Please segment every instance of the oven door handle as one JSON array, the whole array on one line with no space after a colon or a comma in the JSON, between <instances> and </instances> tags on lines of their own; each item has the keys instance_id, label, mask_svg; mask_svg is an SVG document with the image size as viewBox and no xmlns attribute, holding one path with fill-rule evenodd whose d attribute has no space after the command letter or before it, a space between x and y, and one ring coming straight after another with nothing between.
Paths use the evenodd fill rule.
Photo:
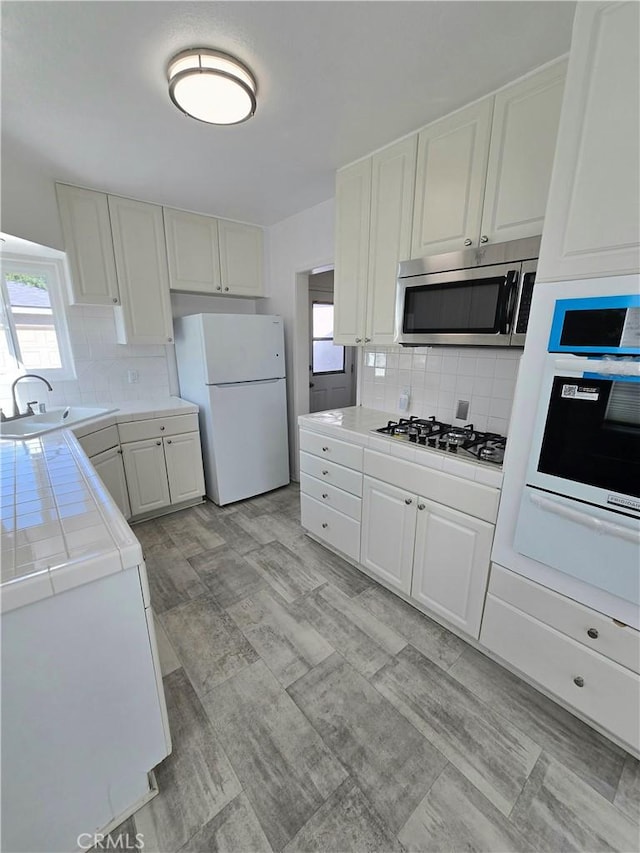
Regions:
<instances>
[{"instance_id":1,"label":"oven door handle","mask_svg":"<svg viewBox=\"0 0 640 853\"><path fill-rule=\"evenodd\" d=\"M635 544L640 544L640 533L631 529L589 515L558 503L534 492L529 492L529 498L532 503L543 511L552 513L586 527L596 532L613 536Z\"/></svg>"},{"instance_id":2,"label":"oven door handle","mask_svg":"<svg viewBox=\"0 0 640 853\"><path fill-rule=\"evenodd\" d=\"M508 334L511 329L516 300L516 296L519 273L518 269L512 269L507 271L505 281L500 299L498 328L500 334Z\"/></svg>"}]
</instances>

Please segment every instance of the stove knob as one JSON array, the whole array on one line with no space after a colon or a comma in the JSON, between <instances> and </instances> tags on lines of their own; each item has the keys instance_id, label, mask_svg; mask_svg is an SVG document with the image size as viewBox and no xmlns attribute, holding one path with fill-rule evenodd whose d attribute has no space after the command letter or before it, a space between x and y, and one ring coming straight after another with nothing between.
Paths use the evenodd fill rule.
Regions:
<instances>
[{"instance_id":1,"label":"stove knob","mask_svg":"<svg viewBox=\"0 0 640 853\"><path fill-rule=\"evenodd\" d=\"M428 446L434 448L436 447L436 439L434 438L428 438Z\"/></svg>"},{"instance_id":2,"label":"stove knob","mask_svg":"<svg viewBox=\"0 0 640 853\"><path fill-rule=\"evenodd\" d=\"M456 444L450 444L448 448L449 452L454 453L454 454L457 453L457 449L458 449Z\"/></svg>"}]
</instances>

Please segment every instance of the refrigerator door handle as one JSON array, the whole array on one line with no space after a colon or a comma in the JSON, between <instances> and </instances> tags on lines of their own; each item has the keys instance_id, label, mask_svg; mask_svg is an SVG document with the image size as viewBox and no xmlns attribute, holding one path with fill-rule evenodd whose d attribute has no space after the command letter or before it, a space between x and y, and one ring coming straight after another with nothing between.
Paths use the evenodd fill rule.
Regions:
<instances>
[{"instance_id":1,"label":"refrigerator door handle","mask_svg":"<svg viewBox=\"0 0 640 853\"><path fill-rule=\"evenodd\" d=\"M276 378L260 380L251 380L238 382L224 383L216 383L214 387L225 388L236 387L240 386L251 385L260 385L271 384L282 380L286 377L276 377Z\"/></svg>"}]
</instances>

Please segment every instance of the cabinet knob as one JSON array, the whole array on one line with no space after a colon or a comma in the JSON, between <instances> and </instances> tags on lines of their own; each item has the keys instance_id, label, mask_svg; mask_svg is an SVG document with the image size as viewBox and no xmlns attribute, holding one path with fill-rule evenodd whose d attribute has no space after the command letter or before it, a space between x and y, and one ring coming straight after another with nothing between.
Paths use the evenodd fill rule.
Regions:
<instances>
[{"instance_id":1,"label":"cabinet knob","mask_svg":"<svg viewBox=\"0 0 640 853\"><path fill-rule=\"evenodd\" d=\"M412 503L412 499L410 498L405 498L405 503L406 505L410 505Z\"/></svg>"},{"instance_id":2,"label":"cabinet knob","mask_svg":"<svg viewBox=\"0 0 640 853\"><path fill-rule=\"evenodd\" d=\"M480 239L480 243L485 244L489 241L489 239L486 235L482 235Z\"/></svg>"},{"instance_id":3,"label":"cabinet knob","mask_svg":"<svg viewBox=\"0 0 640 853\"><path fill-rule=\"evenodd\" d=\"M167 443L170 444L172 443L172 440L171 439L167 439Z\"/></svg>"},{"instance_id":4,"label":"cabinet knob","mask_svg":"<svg viewBox=\"0 0 640 853\"><path fill-rule=\"evenodd\" d=\"M157 446L161 446L162 442L161 441L157 441L156 444Z\"/></svg>"},{"instance_id":5,"label":"cabinet knob","mask_svg":"<svg viewBox=\"0 0 640 853\"><path fill-rule=\"evenodd\" d=\"M364 343L368 343L371 342L371 338L367 337L366 336L364 340L366 342Z\"/></svg>"},{"instance_id":6,"label":"cabinet knob","mask_svg":"<svg viewBox=\"0 0 640 853\"><path fill-rule=\"evenodd\" d=\"M118 303L118 298L115 298L115 296L112 300L113 303L116 304Z\"/></svg>"},{"instance_id":7,"label":"cabinet knob","mask_svg":"<svg viewBox=\"0 0 640 853\"><path fill-rule=\"evenodd\" d=\"M122 449L120 447L118 450L117 448L117 453L122 455L123 453Z\"/></svg>"},{"instance_id":8,"label":"cabinet knob","mask_svg":"<svg viewBox=\"0 0 640 853\"><path fill-rule=\"evenodd\" d=\"M327 446L323 446L322 448L323 452L327 452L329 451L329 447Z\"/></svg>"},{"instance_id":9,"label":"cabinet knob","mask_svg":"<svg viewBox=\"0 0 640 853\"><path fill-rule=\"evenodd\" d=\"M222 288L220 285L216 287L217 292L222 290Z\"/></svg>"},{"instance_id":10,"label":"cabinet knob","mask_svg":"<svg viewBox=\"0 0 640 853\"><path fill-rule=\"evenodd\" d=\"M164 431L165 430L165 426L160 426L160 431Z\"/></svg>"},{"instance_id":11,"label":"cabinet knob","mask_svg":"<svg viewBox=\"0 0 640 853\"><path fill-rule=\"evenodd\" d=\"M355 338L355 343L359 343L362 342L362 338L358 337Z\"/></svg>"},{"instance_id":12,"label":"cabinet knob","mask_svg":"<svg viewBox=\"0 0 640 853\"><path fill-rule=\"evenodd\" d=\"M426 507L427 506L423 503L419 503L418 506L418 510L424 510Z\"/></svg>"},{"instance_id":13,"label":"cabinet knob","mask_svg":"<svg viewBox=\"0 0 640 853\"><path fill-rule=\"evenodd\" d=\"M599 633L597 629L593 628L589 628L587 631L588 636L592 639L597 639L599 635Z\"/></svg>"},{"instance_id":14,"label":"cabinet knob","mask_svg":"<svg viewBox=\"0 0 640 853\"><path fill-rule=\"evenodd\" d=\"M575 685L581 688L584 686L584 678L581 676L576 676L573 680Z\"/></svg>"},{"instance_id":15,"label":"cabinet knob","mask_svg":"<svg viewBox=\"0 0 640 853\"><path fill-rule=\"evenodd\" d=\"M168 337L167 340L170 344L173 340L173 338L172 337Z\"/></svg>"},{"instance_id":16,"label":"cabinet knob","mask_svg":"<svg viewBox=\"0 0 640 853\"><path fill-rule=\"evenodd\" d=\"M322 496L323 499L327 499L328 498L328 494L327 493L323 493Z\"/></svg>"},{"instance_id":17,"label":"cabinet knob","mask_svg":"<svg viewBox=\"0 0 640 853\"><path fill-rule=\"evenodd\" d=\"M468 238L464 240L464 245L467 246L471 246L472 244L472 240Z\"/></svg>"},{"instance_id":18,"label":"cabinet knob","mask_svg":"<svg viewBox=\"0 0 640 853\"><path fill-rule=\"evenodd\" d=\"M224 287L224 291L227 292L229 291L229 287Z\"/></svg>"},{"instance_id":19,"label":"cabinet knob","mask_svg":"<svg viewBox=\"0 0 640 853\"><path fill-rule=\"evenodd\" d=\"M322 528L325 529L329 526L328 525L325 521L323 524L322 522Z\"/></svg>"},{"instance_id":20,"label":"cabinet knob","mask_svg":"<svg viewBox=\"0 0 640 853\"><path fill-rule=\"evenodd\" d=\"M324 476L328 475L328 470L323 470L322 473Z\"/></svg>"}]
</instances>

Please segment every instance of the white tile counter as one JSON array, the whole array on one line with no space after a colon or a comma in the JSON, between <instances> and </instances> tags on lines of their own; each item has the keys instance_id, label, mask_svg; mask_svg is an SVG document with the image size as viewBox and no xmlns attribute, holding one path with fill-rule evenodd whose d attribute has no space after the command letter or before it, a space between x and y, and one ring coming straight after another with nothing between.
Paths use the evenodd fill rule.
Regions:
<instances>
[{"instance_id":1,"label":"white tile counter","mask_svg":"<svg viewBox=\"0 0 640 853\"><path fill-rule=\"evenodd\" d=\"M165 399L145 400L116 402L108 406L117 410L107 415L83 423L73 428L74 434L80 438L100 428L115 424L123 423L160 417L194 413L198 413L199 409L197 405L184 400L178 397L173 396Z\"/></svg>"},{"instance_id":2,"label":"white tile counter","mask_svg":"<svg viewBox=\"0 0 640 853\"><path fill-rule=\"evenodd\" d=\"M0 587L2 611L12 610L137 565L143 561L141 546L116 506L70 430L60 430L26 441L0 440L0 471L1 545Z\"/></svg>"},{"instance_id":3,"label":"white tile counter","mask_svg":"<svg viewBox=\"0 0 640 853\"><path fill-rule=\"evenodd\" d=\"M398 421L398 415L363 407L349 407L299 416L298 423L301 428L343 439L370 449L441 471L495 488L500 488L502 481L502 467L491 463L458 458L446 452L412 444L402 439L398 439L375 433L376 429L385 425L389 420Z\"/></svg>"}]
</instances>

